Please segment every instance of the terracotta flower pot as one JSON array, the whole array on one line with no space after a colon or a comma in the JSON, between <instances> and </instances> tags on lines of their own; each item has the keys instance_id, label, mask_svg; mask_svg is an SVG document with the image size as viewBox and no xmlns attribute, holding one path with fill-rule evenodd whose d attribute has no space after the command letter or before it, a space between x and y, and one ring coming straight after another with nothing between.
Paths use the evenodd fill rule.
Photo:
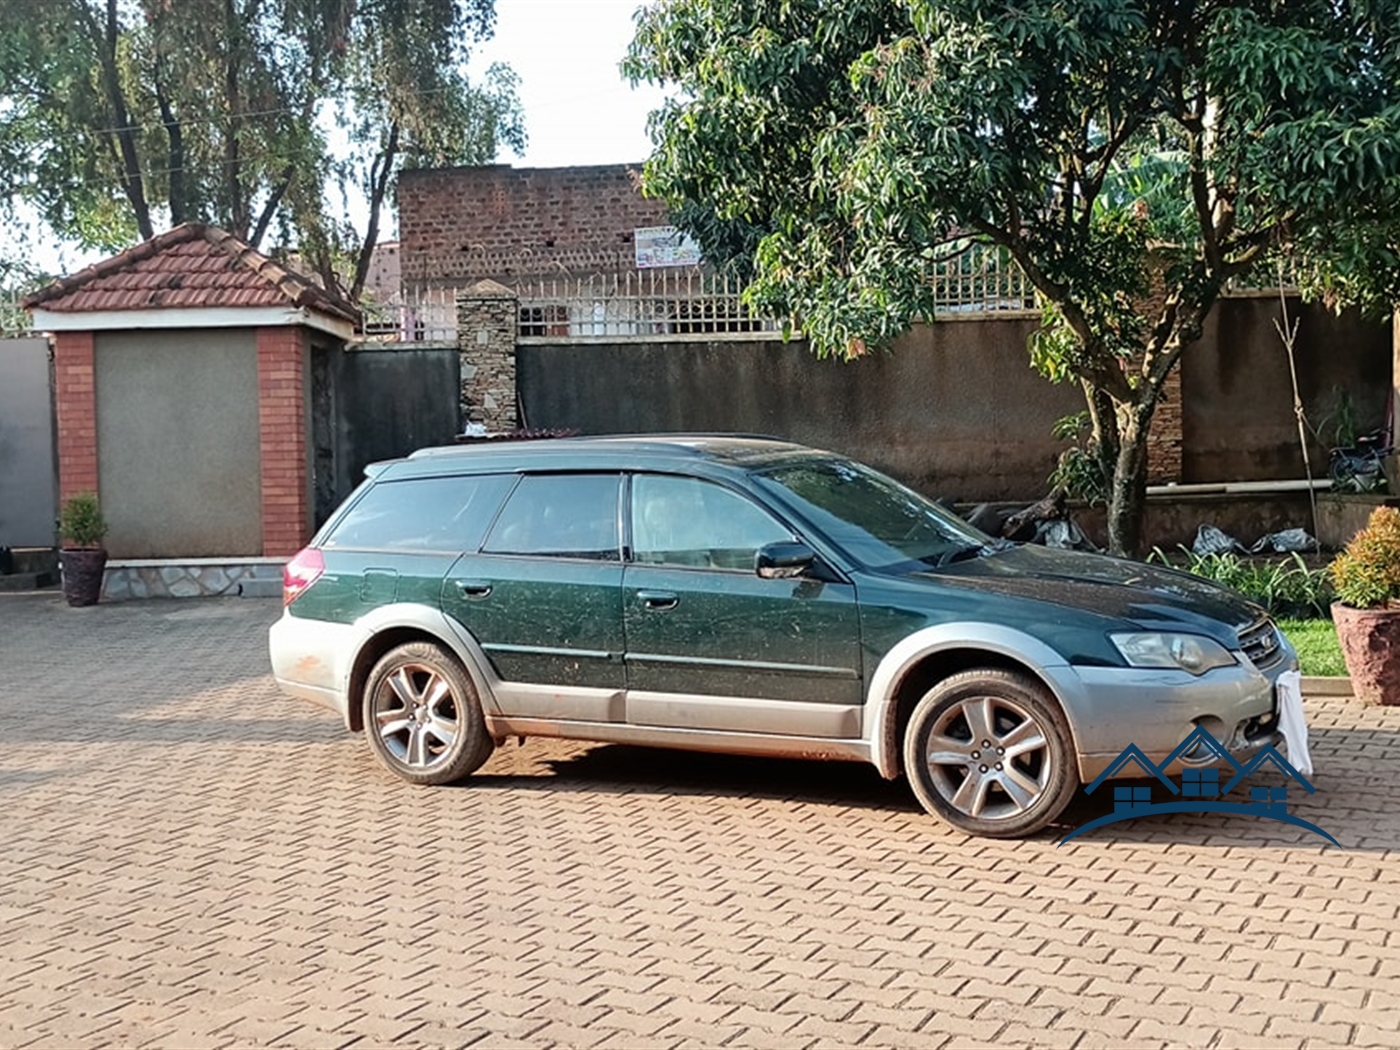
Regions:
<instances>
[{"instance_id":1,"label":"terracotta flower pot","mask_svg":"<svg viewBox=\"0 0 1400 1050\"><path fill-rule=\"evenodd\" d=\"M1364 702L1388 705L1400 705L1400 609L1359 609L1334 602L1331 612L1355 696Z\"/></svg>"},{"instance_id":2,"label":"terracotta flower pot","mask_svg":"<svg viewBox=\"0 0 1400 1050\"><path fill-rule=\"evenodd\" d=\"M63 548L61 552L63 591L69 605L76 607L95 605L100 598L108 554L104 548Z\"/></svg>"}]
</instances>

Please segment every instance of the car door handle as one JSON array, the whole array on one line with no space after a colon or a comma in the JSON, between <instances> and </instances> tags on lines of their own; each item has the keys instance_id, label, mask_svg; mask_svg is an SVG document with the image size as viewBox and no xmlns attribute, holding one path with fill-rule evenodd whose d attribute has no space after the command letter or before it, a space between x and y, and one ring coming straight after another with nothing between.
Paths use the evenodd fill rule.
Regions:
<instances>
[{"instance_id":1,"label":"car door handle","mask_svg":"<svg viewBox=\"0 0 1400 1050\"><path fill-rule=\"evenodd\" d=\"M456 581L456 585L462 596L470 600L479 600L488 597L492 590L492 584L486 581L469 580L465 581Z\"/></svg>"},{"instance_id":2,"label":"car door handle","mask_svg":"<svg viewBox=\"0 0 1400 1050\"><path fill-rule=\"evenodd\" d=\"M678 606L679 596L673 592L643 590L636 593L637 597L648 609L659 610L668 610Z\"/></svg>"}]
</instances>

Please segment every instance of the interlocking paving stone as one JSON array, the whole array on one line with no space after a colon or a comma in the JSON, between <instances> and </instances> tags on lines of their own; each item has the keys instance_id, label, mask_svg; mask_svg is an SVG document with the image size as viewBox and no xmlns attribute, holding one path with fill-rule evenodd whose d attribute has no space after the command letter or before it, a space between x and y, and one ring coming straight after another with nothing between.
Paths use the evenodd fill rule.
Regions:
<instances>
[{"instance_id":1,"label":"interlocking paving stone","mask_svg":"<svg viewBox=\"0 0 1400 1050\"><path fill-rule=\"evenodd\" d=\"M1400 708L1362 708L1347 698L1308 698L1318 794L1289 798L1290 809L1333 833L1341 851L1293 828L1229 816L1186 815L1114 825L1058 847L1059 828L1026 842L978 841L924 817L906 787L861 766L750 759L538 740L505 746L462 787L420 790L396 781L325 711L282 697L268 674L264 632L281 607L254 598L134 602L71 610L52 594L0 597L0 1047L695 1046L1145 1046L1400 1046ZM1096 799L1076 800L1070 825L1103 812Z\"/></svg>"}]
</instances>

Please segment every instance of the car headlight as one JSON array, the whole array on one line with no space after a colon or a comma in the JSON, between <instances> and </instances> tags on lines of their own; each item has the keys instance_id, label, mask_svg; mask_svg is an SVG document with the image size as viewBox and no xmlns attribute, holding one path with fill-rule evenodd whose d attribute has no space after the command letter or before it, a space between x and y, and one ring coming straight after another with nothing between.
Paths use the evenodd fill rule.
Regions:
<instances>
[{"instance_id":1,"label":"car headlight","mask_svg":"<svg viewBox=\"0 0 1400 1050\"><path fill-rule=\"evenodd\" d=\"M1198 676L1216 668L1230 666L1237 662L1227 649L1213 640L1199 635L1157 632L1135 632L1109 635L1111 640L1129 665L1135 667L1181 669Z\"/></svg>"}]
</instances>

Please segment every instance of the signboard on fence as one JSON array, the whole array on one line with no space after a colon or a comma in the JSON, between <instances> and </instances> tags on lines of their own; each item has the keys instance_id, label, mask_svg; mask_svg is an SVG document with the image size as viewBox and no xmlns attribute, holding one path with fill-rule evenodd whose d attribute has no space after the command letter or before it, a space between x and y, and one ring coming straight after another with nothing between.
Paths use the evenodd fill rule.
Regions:
<instances>
[{"instance_id":1,"label":"signboard on fence","mask_svg":"<svg viewBox=\"0 0 1400 1050\"><path fill-rule=\"evenodd\" d=\"M634 228L634 236L636 267L640 269L671 267L696 266L701 262L701 252L698 244L674 226Z\"/></svg>"}]
</instances>

